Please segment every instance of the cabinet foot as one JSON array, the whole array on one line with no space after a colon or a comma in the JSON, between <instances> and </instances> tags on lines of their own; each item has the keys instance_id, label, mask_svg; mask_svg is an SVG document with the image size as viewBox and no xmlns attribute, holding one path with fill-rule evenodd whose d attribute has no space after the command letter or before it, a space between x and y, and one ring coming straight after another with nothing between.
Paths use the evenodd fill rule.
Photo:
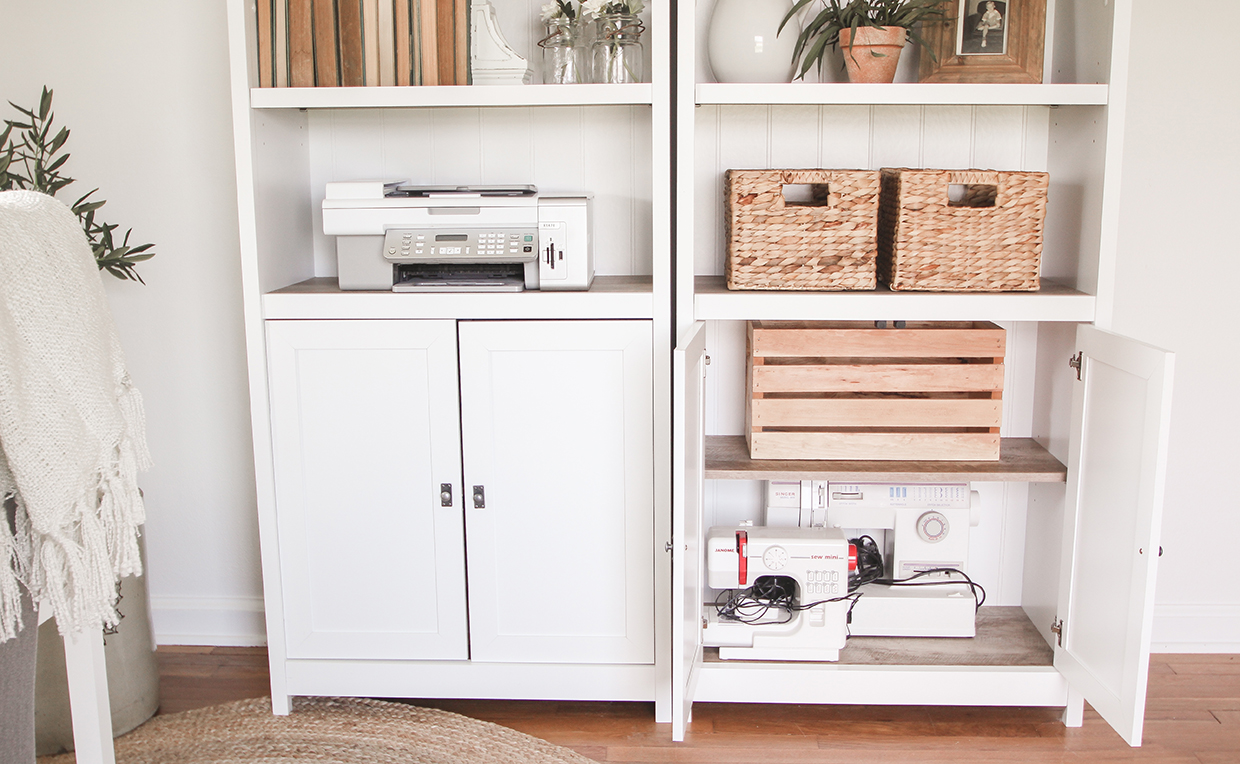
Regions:
<instances>
[{"instance_id":1,"label":"cabinet foot","mask_svg":"<svg viewBox=\"0 0 1240 764\"><path fill-rule=\"evenodd\" d=\"M1084 697L1079 693L1069 688L1068 695L1068 701L1063 713L1062 719L1065 726L1070 727L1082 727L1083 721Z\"/></svg>"}]
</instances>

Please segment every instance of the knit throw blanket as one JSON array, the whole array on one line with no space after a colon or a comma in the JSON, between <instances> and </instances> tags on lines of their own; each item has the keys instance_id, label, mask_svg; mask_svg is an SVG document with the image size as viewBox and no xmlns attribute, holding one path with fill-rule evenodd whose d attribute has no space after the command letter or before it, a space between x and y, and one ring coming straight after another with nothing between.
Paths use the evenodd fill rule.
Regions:
<instances>
[{"instance_id":1,"label":"knit throw blanket","mask_svg":"<svg viewBox=\"0 0 1240 764\"><path fill-rule=\"evenodd\" d=\"M141 572L137 535L145 515L135 476L149 465L140 395L130 382L95 259L78 220L69 208L51 197L30 191L0 192L0 497L17 503L16 534L0 527L0 642L12 638L22 628L18 587L25 584L37 603L49 603L62 633L117 624L115 583L121 577Z\"/></svg>"}]
</instances>

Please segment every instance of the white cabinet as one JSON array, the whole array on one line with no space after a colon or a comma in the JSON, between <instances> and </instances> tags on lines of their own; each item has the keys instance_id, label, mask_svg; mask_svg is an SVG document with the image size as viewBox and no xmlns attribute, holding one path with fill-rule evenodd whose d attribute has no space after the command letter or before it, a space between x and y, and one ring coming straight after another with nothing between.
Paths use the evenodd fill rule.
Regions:
<instances>
[{"instance_id":1,"label":"white cabinet","mask_svg":"<svg viewBox=\"0 0 1240 764\"><path fill-rule=\"evenodd\" d=\"M715 84L705 63L705 27L714 3L704 0L679 6L677 90L677 220L673 552L673 739L681 739L693 702L882 703L1063 706L1068 724L1079 724L1085 698L1133 745L1140 743L1152 611L1172 358L1170 354L1106 332L1115 290L1117 195L1126 94L1130 0L1051 0L1048 13L1046 85L841 83ZM713 598L703 582L702 533L711 525L758 517L758 479L979 481L990 497L981 528L1001 547L993 551L996 607L986 617L1011 617L1039 649L999 660L911 649L891 657L824 664L721 661L701 645L702 603ZM845 293L730 292L724 288L723 171L734 168L860 168L903 167L1048 171L1051 182L1040 292L1016 294L859 292ZM744 410L744 322L748 320L990 320L1009 328L1003 428L1005 451L1036 455L1002 460L986 468L863 462L766 463L749 460L741 440ZM1082 351L1081 382L1067 362Z\"/></svg>"},{"instance_id":2,"label":"white cabinet","mask_svg":"<svg viewBox=\"0 0 1240 764\"><path fill-rule=\"evenodd\" d=\"M501 663L650 664L654 660L651 330L650 321L360 321L268 321L280 558L287 654L290 659L466 660Z\"/></svg>"}]
</instances>

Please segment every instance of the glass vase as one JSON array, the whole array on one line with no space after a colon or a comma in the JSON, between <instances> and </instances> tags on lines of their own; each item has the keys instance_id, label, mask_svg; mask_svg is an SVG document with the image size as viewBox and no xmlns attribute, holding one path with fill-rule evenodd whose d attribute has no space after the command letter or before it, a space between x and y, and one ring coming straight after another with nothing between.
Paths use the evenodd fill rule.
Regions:
<instances>
[{"instance_id":1,"label":"glass vase","mask_svg":"<svg viewBox=\"0 0 1240 764\"><path fill-rule=\"evenodd\" d=\"M538 44L542 49L543 71L543 82L549 84L580 84L588 81L587 73L583 64L584 57L581 42L581 31L577 22L573 19L561 18L547 22L547 34Z\"/></svg>"},{"instance_id":2,"label":"glass vase","mask_svg":"<svg viewBox=\"0 0 1240 764\"><path fill-rule=\"evenodd\" d=\"M593 81L597 83L635 83L643 81L643 64L644 56L641 37L645 27L637 16L629 14L604 14L595 18L595 36L591 46Z\"/></svg>"}]
</instances>

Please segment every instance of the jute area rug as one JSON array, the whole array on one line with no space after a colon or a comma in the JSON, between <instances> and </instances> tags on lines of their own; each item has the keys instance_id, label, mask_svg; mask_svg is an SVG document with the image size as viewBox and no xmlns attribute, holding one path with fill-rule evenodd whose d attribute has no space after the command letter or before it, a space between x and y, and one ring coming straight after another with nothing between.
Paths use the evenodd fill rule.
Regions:
<instances>
[{"instance_id":1,"label":"jute area rug","mask_svg":"<svg viewBox=\"0 0 1240 764\"><path fill-rule=\"evenodd\" d=\"M115 741L116 764L288 764L304 762L351 764L597 764L578 753L508 728L446 711L378 700L345 698L296 698L290 716L272 716L269 698L259 698L157 717ZM38 759L40 764L71 764L75 760L72 753Z\"/></svg>"}]
</instances>

